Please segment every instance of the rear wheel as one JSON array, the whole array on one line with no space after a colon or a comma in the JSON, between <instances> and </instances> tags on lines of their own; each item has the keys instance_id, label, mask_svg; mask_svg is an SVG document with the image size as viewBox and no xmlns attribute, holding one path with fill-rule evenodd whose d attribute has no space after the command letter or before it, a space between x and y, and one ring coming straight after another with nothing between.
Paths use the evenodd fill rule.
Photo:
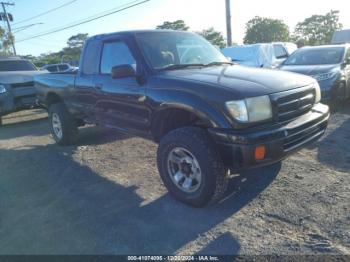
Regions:
<instances>
[{"instance_id":1,"label":"rear wheel","mask_svg":"<svg viewBox=\"0 0 350 262\"><path fill-rule=\"evenodd\" d=\"M78 129L76 121L68 111L63 103L58 103L50 106L49 111L49 116L52 135L57 144L62 145L70 145L76 143L78 136Z\"/></svg>"},{"instance_id":2,"label":"rear wheel","mask_svg":"<svg viewBox=\"0 0 350 262\"><path fill-rule=\"evenodd\" d=\"M173 196L180 201L195 207L201 207L217 201L221 199L226 190L228 182L228 178L222 161L219 154L216 149L215 145L206 131L202 129L193 127L186 127L172 131L161 140L158 150L157 155L159 173L166 187Z\"/></svg>"}]
</instances>

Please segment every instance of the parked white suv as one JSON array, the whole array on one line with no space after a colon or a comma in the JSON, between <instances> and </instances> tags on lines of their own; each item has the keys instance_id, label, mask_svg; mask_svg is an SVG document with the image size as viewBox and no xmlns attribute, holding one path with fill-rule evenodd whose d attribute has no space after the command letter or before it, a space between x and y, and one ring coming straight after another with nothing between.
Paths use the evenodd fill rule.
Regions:
<instances>
[{"instance_id":1,"label":"parked white suv","mask_svg":"<svg viewBox=\"0 0 350 262\"><path fill-rule=\"evenodd\" d=\"M275 42L273 43L263 43L248 45L244 45L229 47L222 49L222 53L227 57L231 58L233 62L243 65L255 67L274 68L278 67L285 60L298 48L294 43L284 42Z\"/></svg>"},{"instance_id":2,"label":"parked white suv","mask_svg":"<svg viewBox=\"0 0 350 262\"><path fill-rule=\"evenodd\" d=\"M62 64L52 64L46 65L41 68L41 70L46 70L52 73L65 72L63 73L70 72L71 72L77 69L77 68L70 65L71 64L64 63L60 63Z\"/></svg>"}]
</instances>

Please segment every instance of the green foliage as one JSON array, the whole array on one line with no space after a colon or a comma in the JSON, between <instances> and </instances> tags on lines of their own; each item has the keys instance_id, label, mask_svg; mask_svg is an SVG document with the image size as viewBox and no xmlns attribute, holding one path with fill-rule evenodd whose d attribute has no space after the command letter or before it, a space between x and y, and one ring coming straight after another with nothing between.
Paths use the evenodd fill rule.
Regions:
<instances>
[{"instance_id":1,"label":"green foliage","mask_svg":"<svg viewBox=\"0 0 350 262\"><path fill-rule=\"evenodd\" d=\"M31 60L37 67L41 67L48 64L56 64L61 62L62 57L60 52L56 52L58 53L49 53L41 54L40 56L36 57L32 60Z\"/></svg>"},{"instance_id":2,"label":"green foliage","mask_svg":"<svg viewBox=\"0 0 350 262\"><path fill-rule=\"evenodd\" d=\"M4 56L8 56L12 54L12 41L14 41L14 37L12 34L8 33L1 27L0 28L0 55Z\"/></svg>"},{"instance_id":3,"label":"green foliage","mask_svg":"<svg viewBox=\"0 0 350 262\"><path fill-rule=\"evenodd\" d=\"M86 33L84 34L80 33L76 35L70 37L67 42L67 46L70 48L80 48L80 50L83 46L88 37L88 34Z\"/></svg>"},{"instance_id":4,"label":"green foliage","mask_svg":"<svg viewBox=\"0 0 350 262\"><path fill-rule=\"evenodd\" d=\"M75 35L70 37L67 42L67 47L64 47L61 51L54 53L49 53L41 54L41 55L37 57L33 57L31 60L37 67L41 67L48 64L55 64L60 63L63 61L79 61L82 49L82 48L85 42L88 37L88 34L80 34L82 33Z\"/></svg>"},{"instance_id":5,"label":"green foliage","mask_svg":"<svg viewBox=\"0 0 350 262\"><path fill-rule=\"evenodd\" d=\"M289 40L289 35L290 35L288 26L281 20L276 19L266 18L257 16L247 22L246 27L246 34L244 38L244 43L246 44L261 43L276 42L280 41L284 42Z\"/></svg>"},{"instance_id":6,"label":"green foliage","mask_svg":"<svg viewBox=\"0 0 350 262\"><path fill-rule=\"evenodd\" d=\"M221 48L225 47L226 45L224 38L221 32L217 31L212 27L211 28L203 30L203 31L197 33L199 34L205 38L211 43L216 46L220 47Z\"/></svg>"},{"instance_id":7,"label":"green foliage","mask_svg":"<svg viewBox=\"0 0 350 262\"><path fill-rule=\"evenodd\" d=\"M88 37L88 34L82 34L80 33L69 38L67 42L67 47L66 47L60 52L64 52L63 53L62 55L64 60L69 61L75 60L79 60L83 45Z\"/></svg>"},{"instance_id":8,"label":"green foliage","mask_svg":"<svg viewBox=\"0 0 350 262\"><path fill-rule=\"evenodd\" d=\"M166 21L161 25L159 25L155 28L158 29L168 29L173 30L188 31L189 27L185 24L184 20L177 20L173 22Z\"/></svg>"},{"instance_id":9,"label":"green foliage","mask_svg":"<svg viewBox=\"0 0 350 262\"><path fill-rule=\"evenodd\" d=\"M297 41L301 40L307 45L319 45L326 44L330 43L334 32L338 30L342 29L342 25L339 21L339 11L333 10L324 15L312 15L311 17L307 18L302 22L299 22L296 27L294 32L293 39Z\"/></svg>"}]
</instances>

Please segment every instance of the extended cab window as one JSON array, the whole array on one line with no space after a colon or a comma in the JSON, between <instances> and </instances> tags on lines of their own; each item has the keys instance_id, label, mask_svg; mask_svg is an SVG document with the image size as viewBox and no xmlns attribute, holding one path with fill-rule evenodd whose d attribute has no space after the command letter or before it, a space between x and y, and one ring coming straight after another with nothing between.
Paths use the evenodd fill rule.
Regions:
<instances>
[{"instance_id":1,"label":"extended cab window","mask_svg":"<svg viewBox=\"0 0 350 262\"><path fill-rule=\"evenodd\" d=\"M126 64L132 65L136 70L136 61L127 45L123 42L119 41L115 42L105 43L103 47L102 57L101 62L101 66L100 70L102 74L110 74L113 67L116 66Z\"/></svg>"},{"instance_id":2,"label":"extended cab window","mask_svg":"<svg viewBox=\"0 0 350 262\"><path fill-rule=\"evenodd\" d=\"M88 40L83 53L84 54L82 66L82 73L85 75L91 75L98 74L98 69L99 63L96 62L96 57L99 57L100 53L100 42L96 40Z\"/></svg>"}]
</instances>

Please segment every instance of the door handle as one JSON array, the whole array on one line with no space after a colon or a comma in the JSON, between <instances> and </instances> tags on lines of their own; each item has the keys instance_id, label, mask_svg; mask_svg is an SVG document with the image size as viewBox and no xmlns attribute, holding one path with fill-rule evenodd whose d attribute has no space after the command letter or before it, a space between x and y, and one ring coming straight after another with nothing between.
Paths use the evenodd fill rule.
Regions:
<instances>
[{"instance_id":1,"label":"door handle","mask_svg":"<svg viewBox=\"0 0 350 262\"><path fill-rule=\"evenodd\" d=\"M98 83L100 84L95 84L95 88L99 90L102 90L103 86L103 84L102 84Z\"/></svg>"}]
</instances>

